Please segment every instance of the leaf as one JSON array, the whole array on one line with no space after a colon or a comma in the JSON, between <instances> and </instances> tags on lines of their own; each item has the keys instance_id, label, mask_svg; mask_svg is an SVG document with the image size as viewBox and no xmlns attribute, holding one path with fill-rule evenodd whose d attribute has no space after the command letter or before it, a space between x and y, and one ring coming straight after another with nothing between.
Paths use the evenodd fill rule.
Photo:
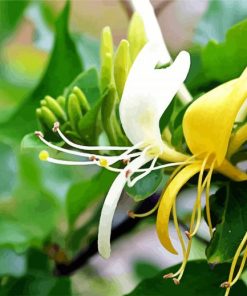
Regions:
<instances>
[{"instance_id":1,"label":"leaf","mask_svg":"<svg viewBox=\"0 0 247 296\"><path fill-rule=\"evenodd\" d=\"M88 207L99 198L106 194L110 187L113 181L116 176L116 174L103 169L95 176L89 180L83 180L71 186L68 192L66 199L66 205L68 218L70 225L73 225L80 214Z\"/></svg>"},{"instance_id":2,"label":"leaf","mask_svg":"<svg viewBox=\"0 0 247 296\"><path fill-rule=\"evenodd\" d=\"M1 168L0 173L0 197L8 197L10 196L16 182L17 175L16 158L13 151L10 146L7 145L0 142L0 158L2 170Z\"/></svg>"},{"instance_id":3,"label":"leaf","mask_svg":"<svg viewBox=\"0 0 247 296\"><path fill-rule=\"evenodd\" d=\"M12 197L6 201L2 201L0 204L0 229L1 233L0 240L0 247L7 247L15 250L19 252L24 251L30 246L41 247L43 243L51 233L55 226L59 215L61 211L57 198L44 187L41 176L41 172L34 158L29 155L22 155L19 160L18 170L19 174L18 186L17 186L12 194Z\"/></svg>"},{"instance_id":4,"label":"leaf","mask_svg":"<svg viewBox=\"0 0 247 296\"><path fill-rule=\"evenodd\" d=\"M29 1L27 0L17 1L1 0L0 3L0 43L4 41L6 39L12 34L19 22L22 16L25 9L29 3Z\"/></svg>"},{"instance_id":5,"label":"leaf","mask_svg":"<svg viewBox=\"0 0 247 296\"><path fill-rule=\"evenodd\" d=\"M8 278L7 282L1 286L1 295L4 296L14 295L23 296L47 296L64 295L68 296L72 295L70 279L68 278L60 278L52 276L52 273L49 268L49 264L47 256L37 251L31 250L28 257L28 265L27 274L20 278L13 278L15 277Z\"/></svg>"},{"instance_id":6,"label":"leaf","mask_svg":"<svg viewBox=\"0 0 247 296\"><path fill-rule=\"evenodd\" d=\"M129 292L128 296L160 296L165 295L182 296L198 296L196 295L205 296L213 295L216 296L222 296L226 293L224 289L220 288L220 284L225 281L228 277L228 273L230 269L230 264L226 264L215 266L212 270L205 260L189 261L188 263L183 278L180 285L174 285L173 280L164 280L162 275L177 271L181 265L174 266L167 269L152 278L144 280L130 293ZM231 295L234 296L245 295L247 292L247 288L241 279L238 283L231 288Z\"/></svg>"},{"instance_id":7,"label":"leaf","mask_svg":"<svg viewBox=\"0 0 247 296\"><path fill-rule=\"evenodd\" d=\"M154 170L146 176L140 180L132 187L125 186L125 190L127 191L128 195L132 197L136 202L143 200L152 195L158 188L162 180L162 176L163 176L162 170ZM136 175L134 173L133 179Z\"/></svg>"},{"instance_id":8,"label":"leaf","mask_svg":"<svg viewBox=\"0 0 247 296\"><path fill-rule=\"evenodd\" d=\"M78 87L82 90L91 106L94 106L98 101L100 97L100 91L98 73L96 69L97 68L90 68L90 69L78 75L72 83L65 89L64 94L67 97L73 89L73 87L77 86Z\"/></svg>"},{"instance_id":9,"label":"leaf","mask_svg":"<svg viewBox=\"0 0 247 296\"><path fill-rule=\"evenodd\" d=\"M85 34L73 34L73 40L75 41L78 51L79 54L84 62L84 66L86 70L92 67L97 67L98 70L100 67L99 53L100 49L100 42L92 37Z\"/></svg>"},{"instance_id":10,"label":"leaf","mask_svg":"<svg viewBox=\"0 0 247 296\"><path fill-rule=\"evenodd\" d=\"M29 151L27 150L36 151L47 150L47 146L42 142L40 140L34 133L31 133L25 136L24 137L21 142L21 150L24 151Z\"/></svg>"},{"instance_id":11,"label":"leaf","mask_svg":"<svg viewBox=\"0 0 247 296\"><path fill-rule=\"evenodd\" d=\"M232 259L238 247L246 232L247 226L247 201L246 197L247 187L247 182L240 182L236 183L232 182L218 190L214 195L210 197L210 205L213 225L216 229L208 247L206 253L209 262L214 263L218 263L225 262Z\"/></svg>"},{"instance_id":12,"label":"leaf","mask_svg":"<svg viewBox=\"0 0 247 296\"><path fill-rule=\"evenodd\" d=\"M27 262L25 254L18 254L13 251L14 250L8 249L0 249L0 276L8 275L9 276L19 277L24 275L26 271L26 266Z\"/></svg>"},{"instance_id":13,"label":"leaf","mask_svg":"<svg viewBox=\"0 0 247 296\"><path fill-rule=\"evenodd\" d=\"M233 1L225 0L219 0L215 1L209 1L209 6L207 11L200 21L196 31L195 37L194 38L195 42L202 44L206 44L210 40L223 41L225 35L228 29L234 25L247 17L247 2L244 0L237 0Z\"/></svg>"},{"instance_id":14,"label":"leaf","mask_svg":"<svg viewBox=\"0 0 247 296\"><path fill-rule=\"evenodd\" d=\"M206 74L207 78L221 82L224 82L237 77L242 73L247 64L247 57L246 53L247 49L247 45L244 41L247 37L247 20L246 20L232 27L227 33L225 41L221 43L218 43L214 41L210 41L207 45L202 52L202 60L204 71Z\"/></svg>"},{"instance_id":15,"label":"leaf","mask_svg":"<svg viewBox=\"0 0 247 296\"><path fill-rule=\"evenodd\" d=\"M35 108L38 107L40 99L41 99L48 94L55 97L61 94L66 86L81 72L83 68L82 63L78 55L76 47L69 34L68 29L69 11L70 9L69 0L65 6L65 7L58 18L56 24L56 35L54 44L50 59L44 75L39 84L33 92L18 109L14 115L5 123L0 126L0 135L10 141L19 141L25 134L34 130L37 125L35 115Z\"/></svg>"}]
</instances>

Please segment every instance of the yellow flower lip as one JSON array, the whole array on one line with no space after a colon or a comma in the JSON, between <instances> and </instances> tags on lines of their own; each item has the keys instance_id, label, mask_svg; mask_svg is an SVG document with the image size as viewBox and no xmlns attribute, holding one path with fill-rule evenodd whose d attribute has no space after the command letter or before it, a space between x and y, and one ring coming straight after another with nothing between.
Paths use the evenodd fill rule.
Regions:
<instances>
[{"instance_id":1,"label":"yellow flower lip","mask_svg":"<svg viewBox=\"0 0 247 296\"><path fill-rule=\"evenodd\" d=\"M189 148L193 154L207 154L205 153L215 154L216 163L219 167L225 158L232 130L237 114L245 100L247 96L247 67L239 78L228 82L217 87L202 96L190 105L185 113L183 121L183 130L186 141Z\"/></svg>"}]
</instances>

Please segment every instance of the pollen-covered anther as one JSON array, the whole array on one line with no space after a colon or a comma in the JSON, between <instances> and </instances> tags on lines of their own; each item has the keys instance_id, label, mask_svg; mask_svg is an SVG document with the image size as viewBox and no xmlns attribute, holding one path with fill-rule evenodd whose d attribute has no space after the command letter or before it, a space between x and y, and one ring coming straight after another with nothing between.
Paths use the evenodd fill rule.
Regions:
<instances>
[{"instance_id":1,"label":"pollen-covered anther","mask_svg":"<svg viewBox=\"0 0 247 296\"><path fill-rule=\"evenodd\" d=\"M89 157L90 162L91 161L93 161L97 160L96 156L93 155Z\"/></svg>"},{"instance_id":2,"label":"pollen-covered anther","mask_svg":"<svg viewBox=\"0 0 247 296\"><path fill-rule=\"evenodd\" d=\"M44 150L40 152L39 155L39 159L43 161L47 161L49 157L49 153L45 150Z\"/></svg>"},{"instance_id":3,"label":"pollen-covered anther","mask_svg":"<svg viewBox=\"0 0 247 296\"><path fill-rule=\"evenodd\" d=\"M127 170L125 173L125 177L128 178L131 173L131 170Z\"/></svg>"},{"instance_id":4,"label":"pollen-covered anther","mask_svg":"<svg viewBox=\"0 0 247 296\"><path fill-rule=\"evenodd\" d=\"M163 276L164 279L168 279L172 278L174 274L173 273L169 273Z\"/></svg>"},{"instance_id":5,"label":"pollen-covered anther","mask_svg":"<svg viewBox=\"0 0 247 296\"><path fill-rule=\"evenodd\" d=\"M128 216L133 219L137 218L136 217L134 212L130 210L129 212L128 210Z\"/></svg>"},{"instance_id":6,"label":"pollen-covered anther","mask_svg":"<svg viewBox=\"0 0 247 296\"><path fill-rule=\"evenodd\" d=\"M124 165L127 165L130 161L130 159L123 159L122 161Z\"/></svg>"},{"instance_id":7,"label":"pollen-covered anther","mask_svg":"<svg viewBox=\"0 0 247 296\"><path fill-rule=\"evenodd\" d=\"M107 159L103 158L99 160L99 162L100 166L105 167L109 166L108 165L108 163Z\"/></svg>"},{"instance_id":8,"label":"pollen-covered anther","mask_svg":"<svg viewBox=\"0 0 247 296\"><path fill-rule=\"evenodd\" d=\"M176 279L178 278L173 278L173 281L175 285L179 285L180 284L180 280Z\"/></svg>"},{"instance_id":9,"label":"pollen-covered anther","mask_svg":"<svg viewBox=\"0 0 247 296\"><path fill-rule=\"evenodd\" d=\"M229 288L230 287L230 283L226 281L227 282L223 282L220 286L222 288Z\"/></svg>"},{"instance_id":10,"label":"pollen-covered anther","mask_svg":"<svg viewBox=\"0 0 247 296\"><path fill-rule=\"evenodd\" d=\"M36 136L40 138L43 138L44 136L42 132L40 131L36 131L34 132L35 136Z\"/></svg>"},{"instance_id":11,"label":"pollen-covered anther","mask_svg":"<svg viewBox=\"0 0 247 296\"><path fill-rule=\"evenodd\" d=\"M185 231L186 238L187 237L190 241L191 237L191 233L189 231Z\"/></svg>"},{"instance_id":12,"label":"pollen-covered anther","mask_svg":"<svg viewBox=\"0 0 247 296\"><path fill-rule=\"evenodd\" d=\"M60 126L59 122L55 122L52 129L53 132L57 132Z\"/></svg>"}]
</instances>

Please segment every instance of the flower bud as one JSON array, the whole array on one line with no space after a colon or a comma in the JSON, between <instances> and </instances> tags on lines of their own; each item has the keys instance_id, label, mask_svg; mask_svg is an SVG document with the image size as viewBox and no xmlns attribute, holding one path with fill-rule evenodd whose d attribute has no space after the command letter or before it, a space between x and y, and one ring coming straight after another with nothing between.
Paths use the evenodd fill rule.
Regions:
<instances>
[{"instance_id":1,"label":"flower bud","mask_svg":"<svg viewBox=\"0 0 247 296\"><path fill-rule=\"evenodd\" d=\"M79 122L82 118L83 116L78 98L77 97L75 94L70 94L68 100L68 114L71 126L72 127L74 131L78 131L78 128Z\"/></svg>"},{"instance_id":2,"label":"flower bud","mask_svg":"<svg viewBox=\"0 0 247 296\"><path fill-rule=\"evenodd\" d=\"M121 99L124 87L128 74L131 64L130 54L129 47L129 42L126 40L122 40L120 43L115 56L114 65L114 77L117 91L119 99Z\"/></svg>"},{"instance_id":3,"label":"flower bud","mask_svg":"<svg viewBox=\"0 0 247 296\"><path fill-rule=\"evenodd\" d=\"M146 36L145 29L143 21L141 17L138 13L134 13L130 22L128 33L128 39L130 46L130 53L132 64L133 62L140 51L147 42L147 38Z\"/></svg>"}]
</instances>

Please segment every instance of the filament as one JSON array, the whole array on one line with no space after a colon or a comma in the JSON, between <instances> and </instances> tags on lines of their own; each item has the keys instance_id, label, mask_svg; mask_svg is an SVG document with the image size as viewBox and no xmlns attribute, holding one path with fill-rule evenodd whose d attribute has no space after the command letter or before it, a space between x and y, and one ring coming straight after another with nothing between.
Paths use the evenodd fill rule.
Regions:
<instances>
[{"instance_id":1,"label":"filament","mask_svg":"<svg viewBox=\"0 0 247 296\"><path fill-rule=\"evenodd\" d=\"M74 143L69 140L61 131L59 127L59 123L57 121L54 125L53 130L54 132L58 132L58 133L65 143L66 143L70 146L81 150L128 150L132 151L132 150L140 148L143 143L144 142L141 142L135 145L130 147L124 146L85 146Z\"/></svg>"},{"instance_id":2,"label":"filament","mask_svg":"<svg viewBox=\"0 0 247 296\"><path fill-rule=\"evenodd\" d=\"M160 200L159 200L152 209L144 213L136 213L132 211L130 211L128 212L128 216L132 218L143 218L148 216L152 214L158 209L160 202Z\"/></svg>"},{"instance_id":3,"label":"filament","mask_svg":"<svg viewBox=\"0 0 247 296\"><path fill-rule=\"evenodd\" d=\"M246 232L244 237L241 242L235 254L231 265L228 281L222 284L221 283L221 287L227 287L227 289L225 295L226 296L228 296L229 295L231 286L232 286L236 283L240 276L244 268L247 256L247 244L246 246L247 238L247 232ZM245 247L245 250L243 258L238 272L234 279L233 278L236 265L239 258L244 247Z\"/></svg>"}]
</instances>

